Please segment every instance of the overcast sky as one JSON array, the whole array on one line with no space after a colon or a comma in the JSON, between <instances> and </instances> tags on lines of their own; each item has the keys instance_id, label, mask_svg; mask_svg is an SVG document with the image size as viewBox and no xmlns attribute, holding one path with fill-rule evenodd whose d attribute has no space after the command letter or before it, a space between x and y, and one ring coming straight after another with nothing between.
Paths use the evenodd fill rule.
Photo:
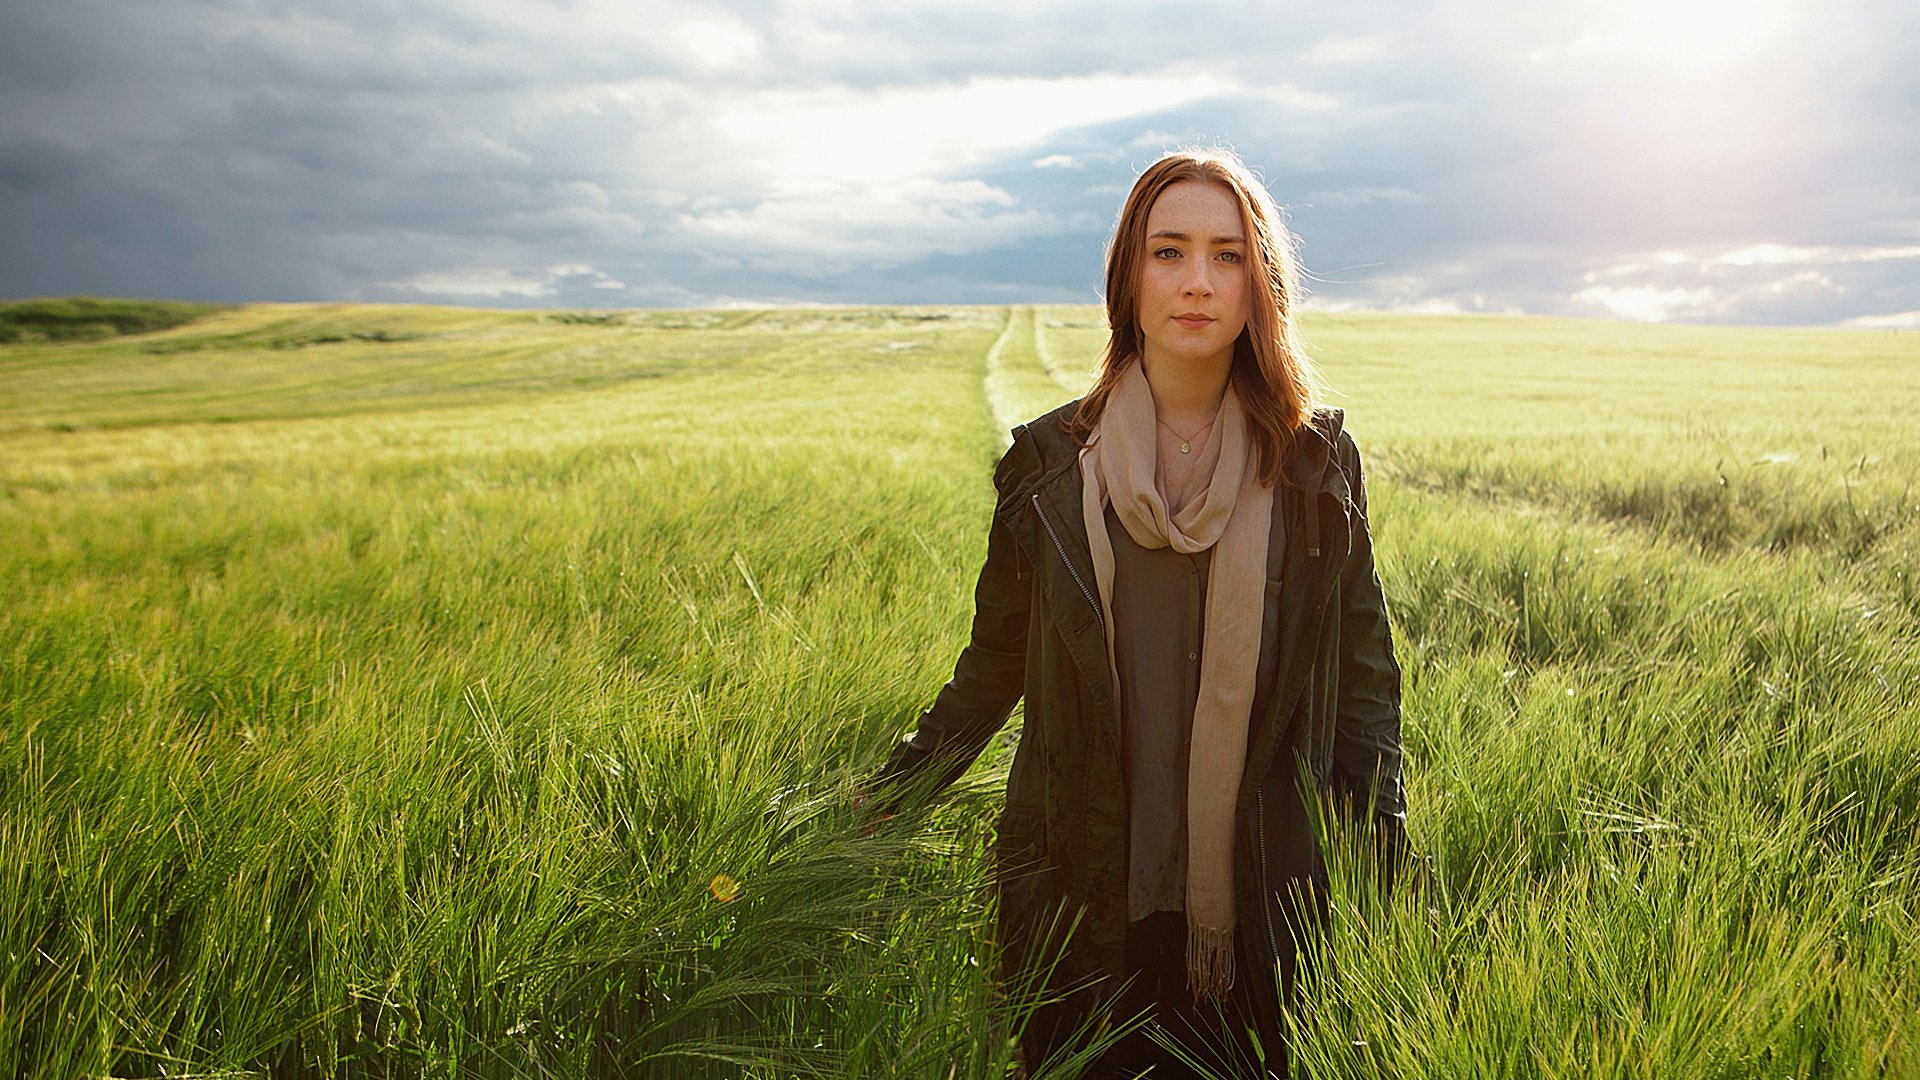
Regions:
<instances>
[{"instance_id":1,"label":"overcast sky","mask_svg":"<svg viewBox=\"0 0 1920 1080\"><path fill-rule=\"evenodd\" d=\"M0 0L0 295L107 294L226 300L364 300L543 306L675 306L817 302L1098 302L1102 247L1128 183L1164 149L1192 142L1231 144L1264 176L1300 236L1317 307L1512 311L1683 321L1920 326L1920 5L1910 0L1614 0L1601 3L1008 3L968 0L688 3L484 0Z\"/></svg>"}]
</instances>

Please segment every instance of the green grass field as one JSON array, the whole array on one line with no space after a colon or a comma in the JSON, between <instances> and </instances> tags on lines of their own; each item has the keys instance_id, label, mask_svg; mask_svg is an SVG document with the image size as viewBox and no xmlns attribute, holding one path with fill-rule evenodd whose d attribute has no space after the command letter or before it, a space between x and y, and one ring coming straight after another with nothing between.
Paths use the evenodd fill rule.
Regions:
<instances>
[{"instance_id":1,"label":"green grass field","mask_svg":"<svg viewBox=\"0 0 1920 1080\"><path fill-rule=\"evenodd\" d=\"M988 480L1003 428L1077 394L1103 338L1098 310L1072 307L581 313L258 305L118 338L100 319L78 340L0 344L0 1073L47 1077L524 1075L1005 1077L1023 1000L995 989L984 855L1019 717L949 798L865 833L847 795L943 683L962 640L992 497ZM1920 338L1910 334L1657 327L1542 319L1312 317L1306 338L1370 459L1373 529L1404 668L1410 829L1423 866L1385 905L1357 883L1337 842L1331 978L1313 988L1291 1034L1297 1059L1319 1077L1920 1077L1920 428Z\"/></svg>"}]
</instances>

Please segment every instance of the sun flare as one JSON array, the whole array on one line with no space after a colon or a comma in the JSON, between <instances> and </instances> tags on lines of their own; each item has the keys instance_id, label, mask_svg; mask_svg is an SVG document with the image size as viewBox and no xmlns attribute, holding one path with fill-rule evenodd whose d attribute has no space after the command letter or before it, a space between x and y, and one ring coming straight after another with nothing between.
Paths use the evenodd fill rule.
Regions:
<instances>
[{"instance_id":1,"label":"sun flare","mask_svg":"<svg viewBox=\"0 0 1920 1080\"><path fill-rule=\"evenodd\" d=\"M1692 77L1722 75L1766 61L1771 50L1784 40L1794 21L1792 5L1784 0L1747 3L1736 0L1624 0L1599 7L1575 47L1615 61L1625 69L1644 76Z\"/></svg>"}]
</instances>

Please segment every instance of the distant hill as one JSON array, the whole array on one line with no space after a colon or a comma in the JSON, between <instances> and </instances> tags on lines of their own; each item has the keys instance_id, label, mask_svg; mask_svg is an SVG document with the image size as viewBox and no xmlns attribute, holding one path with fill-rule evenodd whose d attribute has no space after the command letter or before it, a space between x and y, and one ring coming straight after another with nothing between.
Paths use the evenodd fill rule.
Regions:
<instances>
[{"instance_id":1,"label":"distant hill","mask_svg":"<svg viewBox=\"0 0 1920 1080\"><path fill-rule=\"evenodd\" d=\"M185 324L232 305L158 300L104 299L91 296L0 302L0 343L24 343L53 341L92 340L164 330Z\"/></svg>"}]
</instances>

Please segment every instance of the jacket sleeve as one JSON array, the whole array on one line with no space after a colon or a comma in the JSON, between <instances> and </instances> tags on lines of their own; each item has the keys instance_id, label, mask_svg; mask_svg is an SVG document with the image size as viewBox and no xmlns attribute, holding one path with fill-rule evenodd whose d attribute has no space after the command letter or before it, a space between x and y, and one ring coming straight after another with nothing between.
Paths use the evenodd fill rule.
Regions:
<instances>
[{"instance_id":1,"label":"jacket sleeve","mask_svg":"<svg viewBox=\"0 0 1920 1080\"><path fill-rule=\"evenodd\" d=\"M989 533L986 558L978 579L969 641L956 662L953 675L927 710L920 715L914 734L902 740L867 787L882 791L889 810L911 791L928 799L947 787L970 766L994 734L1003 726L1023 691L1032 572L1008 528L997 513ZM1018 439L995 475L996 487L1004 486L1016 455L1024 449Z\"/></svg>"},{"instance_id":2,"label":"jacket sleeve","mask_svg":"<svg viewBox=\"0 0 1920 1080\"><path fill-rule=\"evenodd\" d=\"M1335 790L1356 810L1371 806L1376 824L1389 844L1398 844L1406 813L1402 779L1401 704L1401 671L1395 659L1386 603L1375 568L1367 512L1367 494L1359 452L1350 436L1341 432L1338 445L1339 460L1350 481L1355 509L1353 543L1341 583L1340 647L1332 778Z\"/></svg>"}]
</instances>

